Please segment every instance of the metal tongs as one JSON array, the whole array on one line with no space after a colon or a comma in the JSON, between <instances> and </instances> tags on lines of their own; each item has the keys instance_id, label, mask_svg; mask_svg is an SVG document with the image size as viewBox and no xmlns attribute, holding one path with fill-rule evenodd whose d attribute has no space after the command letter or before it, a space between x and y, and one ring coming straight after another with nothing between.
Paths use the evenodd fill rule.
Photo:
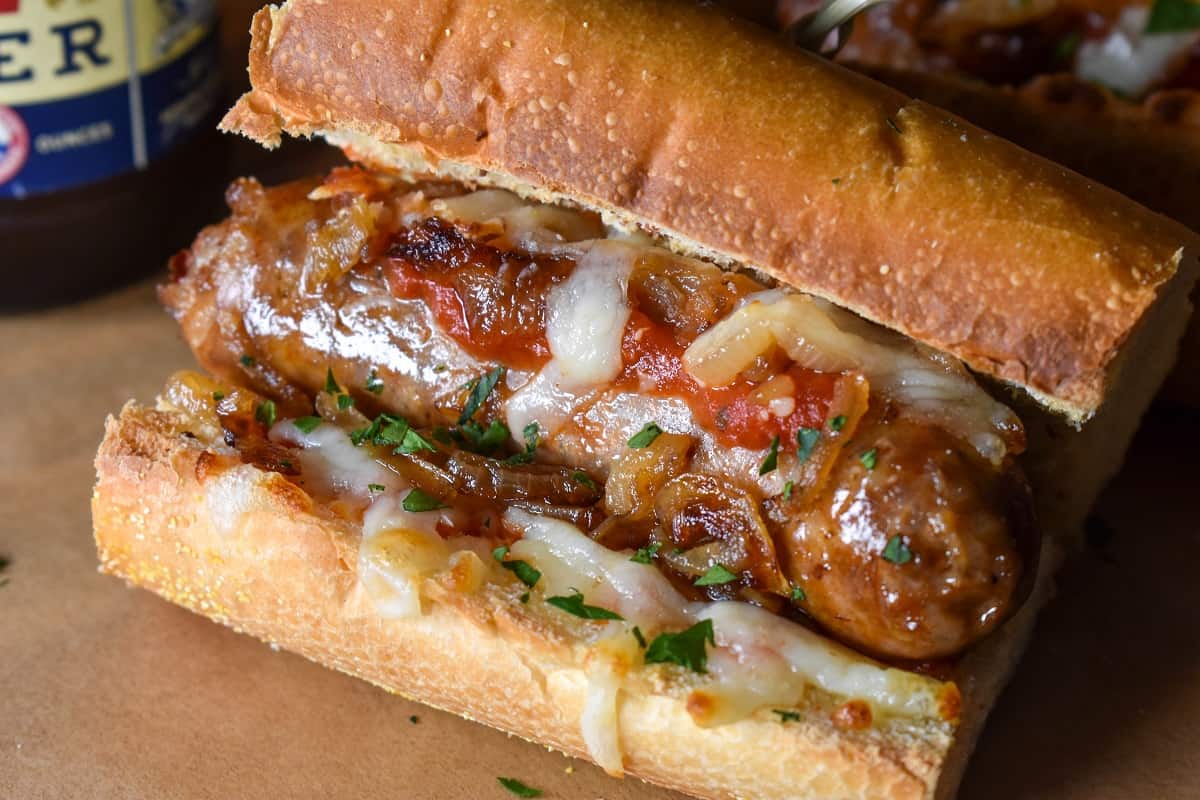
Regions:
<instances>
[{"instance_id":1,"label":"metal tongs","mask_svg":"<svg viewBox=\"0 0 1200 800\"><path fill-rule=\"evenodd\" d=\"M784 36L792 43L802 48L830 57L836 54L850 37L854 18L860 13L887 0L824 0L819 8L799 18L784 31Z\"/></svg>"}]
</instances>

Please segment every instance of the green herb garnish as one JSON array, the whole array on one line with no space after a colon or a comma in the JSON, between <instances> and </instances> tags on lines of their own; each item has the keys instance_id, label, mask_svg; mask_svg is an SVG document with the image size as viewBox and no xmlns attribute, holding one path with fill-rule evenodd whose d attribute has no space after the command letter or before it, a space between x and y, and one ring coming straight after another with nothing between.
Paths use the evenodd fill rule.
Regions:
<instances>
[{"instance_id":1,"label":"green herb garnish","mask_svg":"<svg viewBox=\"0 0 1200 800\"><path fill-rule=\"evenodd\" d=\"M1155 0L1151 8L1145 31L1148 34L1188 31L1200 28L1200 4L1192 0Z\"/></svg>"},{"instance_id":2,"label":"green herb garnish","mask_svg":"<svg viewBox=\"0 0 1200 800\"><path fill-rule=\"evenodd\" d=\"M583 595L576 590L574 594L567 596L554 596L545 598L548 604L580 618L592 620L623 620L623 616L604 608L585 604Z\"/></svg>"},{"instance_id":3,"label":"green herb garnish","mask_svg":"<svg viewBox=\"0 0 1200 800\"><path fill-rule=\"evenodd\" d=\"M780 438L777 434L771 440L768 454L765 458L760 466L759 475L765 475L773 471L777 468L777 464L780 442Z\"/></svg>"},{"instance_id":4,"label":"green herb garnish","mask_svg":"<svg viewBox=\"0 0 1200 800\"><path fill-rule=\"evenodd\" d=\"M797 432L796 436L797 446L797 459L799 463L803 463L810 457L815 446L820 436L820 430L813 428L801 427ZM844 417L842 417L842 423L844 426ZM831 428L833 424L831 421Z\"/></svg>"},{"instance_id":5,"label":"green herb garnish","mask_svg":"<svg viewBox=\"0 0 1200 800\"><path fill-rule=\"evenodd\" d=\"M410 455L422 451L436 452L436 447L412 428L408 427L404 434L401 442L399 446L395 448L394 453L405 454Z\"/></svg>"},{"instance_id":6,"label":"green herb garnish","mask_svg":"<svg viewBox=\"0 0 1200 800\"><path fill-rule=\"evenodd\" d=\"M841 431L844 427L847 421L847 417L844 415L838 415L829 420L829 425L830 429L836 432Z\"/></svg>"},{"instance_id":7,"label":"green herb garnish","mask_svg":"<svg viewBox=\"0 0 1200 800\"><path fill-rule=\"evenodd\" d=\"M650 564L656 556L661 547L661 543L655 543L638 549L630 559L630 561L643 564Z\"/></svg>"},{"instance_id":8,"label":"green herb garnish","mask_svg":"<svg viewBox=\"0 0 1200 800\"><path fill-rule=\"evenodd\" d=\"M771 711L780 717L780 723L795 722L799 722L801 719L801 715L799 712L786 710L774 709Z\"/></svg>"},{"instance_id":9,"label":"green herb garnish","mask_svg":"<svg viewBox=\"0 0 1200 800\"><path fill-rule=\"evenodd\" d=\"M293 422L294 426L303 433L310 433L318 427L322 421L320 417L316 416L305 416L295 419Z\"/></svg>"},{"instance_id":10,"label":"green herb garnish","mask_svg":"<svg viewBox=\"0 0 1200 800\"><path fill-rule=\"evenodd\" d=\"M505 366L497 366L496 368L473 380L468 385L468 397L463 409L457 421L460 426L469 421L483 404L505 371Z\"/></svg>"},{"instance_id":11,"label":"green herb garnish","mask_svg":"<svg viewBox=\"0 0 1200 800\"><path fill-rule=\"evenodd\" d=\"M536 449L539 443L540 435L538 423L535 421L528 424L524 427L522 432L526 447L524 451L513 455L505 460L505 464L519 464L530 463L533 461Z\"/></svg>"},{"instance_id":12,"label":"green herb garnish","mask_svg":"<svg viewBox=\"0 0 1200 800\"><path fill-rule=\"evenodd\" d=\"M486 429L474 420L470 420L450 432L451 437L466 449L484 455L489 455L506 443L510 437L510 431L504 423L493 419Z\"/></svg>"},{"instance_id":13,"label":"green herb garnish","mask_svg":"<svg viewBox=\"0 0 1200 800\"><path fill-rule=\"evenodd\" d=\"M798 585L792 585L790 593L790 599L794 602L804 602L807 598L806 594L803 588Z\"/></svg>"},{"instance_id":14,"label":"green herb garnish","mask_svg":"<svg viewBox=\"0 0 1200 800\"><path fill-rule=\"evenodd\" d=\"M897 535L890 538L886 544L882 552L882 557L889 562L899 565L904 564L912 560L913 554L901 536Z\"/></svg>"},{"instance_id":15,"label":"green herb garnish","mask_svg":"<svg viewBox=\"0 0 1200 800\"><path fill-rule=\"evenodd\" d=\"M634 626L631 632L638 644L642 649L646 649L647 645L647 642L643 634L638 626Z\"/></svg>"},{"instance_id":16,"label":"green herb garnish","mask_svg":"<svg viewBox=\"0 0 1200 800\"><path fill-rule=\"evenodd\" d=\"M540 572L525 561L517 560L505 560L509 550L506 545L493 549L493 556L500 564L504 568L510 571L527 586L532 588L537 583L541 576Z\"/></svg>"},{"instance_id":17,"label":"green herb garnish","mask_svg":"<svg viewBox=\"0 0 1200 800\"><path fill-rule=\"evenodd\" d=\"M273 400L268 399L259 404L255 411L255 419L269 428L275 423L277 415L276 405Z\"/></svg>"},{"instance_id":18,"label":"green herb garnish","mask_svg":"<svg viewBox=\"0 0 1200 800\"><path fill-rule=\"evenodd\" d=\"M791 499L794 489L794 481L788 480L785 484L781 496L784 501L788 501Z\"/></svg>"},{"instance_id":19,"label":"green herb garnish","mask_svg":"<svg viewBox=\"0 0 1200 800\"><path fill-rule=\"evenodd\" d=\"M403 510L410 512L422 512L440 509L447 507L440 499L430 494L419 488L414 488L403 498L402 505Z\"/></svg>"},{"instance_id":20,"label":"green herb garnish","mask_svg":"<svg viewBox=\"0 0 1200 800\"><path fill-rule=\"evenodd\" d=\"M367 485L370 492L382 492L386 490L386 488L383 484L371 483Z\"/></svg>"},{"instance_id":21,"label":"green herb garnish","mask_svg":"<svg viewBox=\"0 0 1200 800\"><path fill-rule=\"evenodd\" d=\"M867 470L874 470L877 464L878 457L876 448L873 448L866 451L859 456L859 460Z\"/></svg>"},{"instance_id":22,"label":"green herb garnish","mask_svg":"<svg viewBox=\"0 0 1200 800\"><path fill-rule=\"evenodd\" d=\"M628 446L637 449L642 449L647 447L663 432L659 426L654 422L646 423L640 431L628 440Z\"/></svg>"},{"instance_id":23,"label":"green herb garnish","mask_svg":"<svg viewBox=\"0 0 1200 800\"><path fill-rule=\"evenodd\" d=\"M673 663L690 669L698 673L706 673L707 656L705 642L715 645L714 631L711 619L706 619L679 633L664 633L657 636L647 647L644 657L644 663Z\"/></svg>"},{"instance_id":24,"label":"green herb garnish","mask_svg":"<svg viewBox=\"0 0 1200 800\"><path fill-rule=\"evenodd\" d=\"M337 394L336 403L339 410L346 410L354 405L354 398L348 394Z\"/></svg>"},{"instance_id":25,"label":"green herb garnish","mask_svg":"<svg viewBox=\"0 0 1200 800\"><path fill-rule=\"evenodd\" d=\"M331 367L327 368L327 373L324 391L329 394L336 395L341 392L341 388L335 378Z\"/></svg>"},{"instance_id":26,"label":"green herb garnish","mask_svg":"<svg viewBox=\"0 0 1200 800\"><path fill-rule=\"evenodd\" d=\"M693 585L697 586L720 585L736 580L738 576L721 564L718 563L709 568L705 573L694 581Z\"/></svg>"},{"instance_id":27,"label":"green herb garnish","mask_svg":"<svg viewBox=\"0 0 1200 800\"><path fill-rule=\"evenodd\" d=\"M214 391L212 394L213 401L218 403L224 399L225 395L222 391Z\"/></svg>"},{"instance_id":28,"label":"green herb garnish","mask_svg":"<svg viewBox=\"0 0 1200 800\"><path fill-rule=\"evenodd\" d=\"M365 382L365 389L372 394L378 395L382 393L385 385L382 379L379 377L376 369L372 368Z\"/></svg>"},{"instance_id":29,"label":"green herb garnish","mask_svg":"<svg viewBox=\"0 0 1200 800\"><path fill-rule=\"evenodd\" d=\"M541 790L529 786L514 778L506 777L498 777L499 783L507 790L518 797L529 798L541 797L543 793Z\"/></svg>"},{"instance_id":30,"label":"green herb garnish","mask_svg":"<svg viewBox=\"0 0 1200 800\"><path fill-rule=\"evenodd\" d=\"M247 368L255 366L256 361L255 357L245 354L240 357L239 362L242 366Z\"/></svg>"},{"instance_id":31,"label":"green herb garnish","mask_svg":"<svg viewBox=\"0 0 1200 800\"><path fill-rule=\"evenodd\" d=\"M577 470L571 473L571 480L592 491L598 491L598 486L594 480L585 472L581 470Z\"/></svg>"}]
</instances>

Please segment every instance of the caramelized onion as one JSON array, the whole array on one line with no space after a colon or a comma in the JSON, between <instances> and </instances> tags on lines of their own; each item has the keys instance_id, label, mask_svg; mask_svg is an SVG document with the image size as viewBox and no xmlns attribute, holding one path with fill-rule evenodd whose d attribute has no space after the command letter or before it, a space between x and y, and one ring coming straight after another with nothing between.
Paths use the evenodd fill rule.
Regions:
<instances>
[{"instance_id":1,"label":"caramelized onion","mask_svg":"<svg viewBox=\"0 0 1200 800\"><path fill-rule=\"evenodd\" d=\"M624 450L612 466L605 487L604 502L606 510L611 516L645 518L653 512L655 496L666 483L684 472L688 465L694 442L691 436L663 432L645 448Z\"/></svg>"}]
</instances>

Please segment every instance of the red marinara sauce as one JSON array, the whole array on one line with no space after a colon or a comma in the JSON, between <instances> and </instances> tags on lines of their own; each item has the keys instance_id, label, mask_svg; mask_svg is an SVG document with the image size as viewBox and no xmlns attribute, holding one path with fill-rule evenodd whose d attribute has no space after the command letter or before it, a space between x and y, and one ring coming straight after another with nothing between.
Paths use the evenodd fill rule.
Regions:
<instances>
[{"instance_id":1,"label":"red marinara sauce","mask_svg":"<svg viewBox=\"0 0 1200 800\"><path fill-rule=\"evenodd\" d=\"M431 218L392 237L384 269L390 292L397 297L425 301L439 328L477 358L525 370L538 370L552 357L546 337L546 300L551 287L567 279L575 265L570 259L507 252L477 240L443 219ZM744 378L721 387L704 387L685 371L682 358L688 343L680 341L672 325L655 320L635 307L625 328L622 343L623 370L614 383L619 387L659 396L683 398L699 424L725 445L761 449L779 436L782 449L794 449L798 429L824 427L842 375L815 371L793 364L781 371L792 379L794 408L787 416L777 416L754 397L761 384Z\"/></svg>"}]
</instances>

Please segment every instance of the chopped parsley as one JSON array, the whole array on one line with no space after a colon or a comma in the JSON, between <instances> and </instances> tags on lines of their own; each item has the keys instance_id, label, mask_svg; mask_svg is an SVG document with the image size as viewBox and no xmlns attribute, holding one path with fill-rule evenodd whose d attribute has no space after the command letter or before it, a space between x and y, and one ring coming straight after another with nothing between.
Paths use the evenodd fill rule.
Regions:
<instances>
[{"instance_id":1,"label":"chopped parsley","mask_svg":"<svg viewBox=\"0 0 1200 800\"><path fill-rule=\"evenodd\" d=\"M245 354L240 357L239 362L243 367L249 368L255 366L256 360L254 357L247 354Z\"/></svg>"},{"instance_id":2,"label":"chopped parsley","mask_svg":"<svg viewBox=\"0 0 1200 800\"><path fill-rule=\"evenodd\" d=\"M801 427L797 432L796 436L797 446L797 459L799 463L803 463L810 457L815 446L820 436L820 430L813 428ZM833 424L831 421L831 428ZM844 418L842 424L844 424Z\"/></svg>"},{"instance_id":3,"label":"chopped parsley","mask_svg":"<svg viewBox=\"0 0 1200 800\"><path fill-rule=\"evenodd\" d=\"M0 556L0 587L7 585L9 581L9 578L2 574L7 570L11 563L10 559L4 556Z\"/></svg>"},{"instance_id":4,"label":"chopped parsley","mask_svg":"<svg viewBox=\"0 0 1200 800\"><path fill-rule=\"evenodd\" d=\"M794 481L788 480L785 484L781 496L784 501L788 501L791 499L794 489Z\"/></svg>"},{"instance_id":5,"label":"chopped parsley","mask_svg":"<svg viewBox=\"0 0 1200 800\"><path fill-rule=\"evenodd\" d=\"M505 366L498 366L492 370L472 380L468 385L468 398L456 423L461 426L473 417L485 401L505 371Z\"/></svg>"},{"instance_id":6,"label":"chopped parsley","mask_svg":"<svg viewBox=\"0 0 1200 800\"><path fill-rule=\"evenodd\" d=\"M871 448L860 455L859 459L863 466L868 470L874 470L877 464L878 458L877 451L875 448Z\"/></svg>"},{"instance_id":7,"label":"chopped parsley","mask_svg":"<svg viewBox=\"0 0 1200 800\"><path fill-rule=\"evenodd\" d=\"M225 395L222 391L214 391L212 394L213 401L218 403L224 399Z\"/></svg>"},{"instance_id":8,"label":"chopped parsley","mask_svg":"<svg viewBox=\"0 0 1200 800\"><path fill-rule=\"evenodd\" d=\"M1155 0L1152 6L1145 30L1147 34L1188 31L1200 28L1200 4L1192 0Z\"/></svg>"},{"instance_id":9,"label":"chopped parsley","mask_svg":"<svg viewBox=\"0 0 1200 800\"><path fill-rule=\"evenodd\" d=\"M736 580L738 576L723 565L718 563L709 568L705 573L694 581L693 585L697 586L720 585Z\"/></svg>"},{"instance_id":10,"label":"chopped parsley","mask_svg":"<svg viewBox=\"0 0 1200 800\"><path fill-rule=\"evenodd\" d=\"M528 604L530 597L530 592L526 591L519 597L519 601L523 604Z\"/></svg>"},{"instance_id":11,"label":"chopped parsley","mask_svg":"<svg viewBox=\"0 0 1200 800\"><path fill-rule=\"evenodd\" d=\"M416 715L410 715L409 720L411 724L418 724L420 718Z\"/></svg>"},{"instance_id":12,"label":"chopped parsley","mask_svg":"<svg viewBox=\"0 0 1200 800\"><path fill-rule=\"evenodd\" d=\"M571 473L571 479L576 483L592 491L599 490L596 482L585 472L581 470L577 470Z\"/></svg>"},{"instance_id":13,"label":"chopped parsley","mask_svg":"<svg viewBox=\"0 0 1200 800\"><path fill-rule=\"evenodd\" d=\"M532 588L537 583L541 576L540 572L525 561L517 560L505 560L509 550L508 546L501 546L493 549L493 557L499 562L502 567L510 571L527 586Z\"/></svg>"},{"instance_id":14,"label":"chopped parsley","mask_svg":"<svg viewBox=\"0 0 1200 800\"><path fill-rule=\"evenodd\" d=\"M841 431L844 427L847 421L847 417L844 415L838 415L829 420L829 425L830 429L836 432Z\"/></svg>"},{"instance_id":15,"label":"chopped parsley","mask_svg":"<svg viewBox=\"0 0 1200 800\"><path fill-rule=\"evenodd\" d=\"M583 602L584 598L582 594L576 590L573 595L567 596L554 596L546 598L546 603L566 612L583 619L594 620L624 620L622 616L617 613L601 607L588 605Z\"/></svg>"},{"instance_id":16,"label":"chopped parsley","mask_svg":"<svg viewBox=\"0 0 1200 800\"><path fill-rule=\"evenodd\" d=\"M641 649L646 649L647 645L647 642L643 634L638 626L634 626L631 632Z\"/></svg>"},{"instance_id":17,"label":"chopped parsley","mask_svg":"<svg viewBox=\"0 0 1200 800\"><path fill-rule=\"evenodd\" d=\"M469 420L449 432L450 437L467 450L484 455L490 455L510 439L510 431L504 423L493 419L486 429L474 420Z\"/></svg>"},{"instance_id":18,"label":"chopped parsley","mask_svg":"<svg viewBox=\"0 0 1200 800\"><path fill-rule=\"evenodd\" d=\"M365 382L365 389L372 394L378 395L382 393L385 385L383 380L379 377L376 369L372 368Z\"/></svg>"},{"instance_id":19,"label":"chopped parsley","mask_svg":"<svg viewBox=\"0 0 1200 800\"><path fill-rule=\"evenodd\" d=\"M659 635L648 645L644 657L644 663L673 663L690 669L698 673L706 673L707 657L705 642L715 645L713 625L711 619L706 619L679 633L664 633Z\"/></svg>"},{"instance_id":20,"label":"chopped parsley","mask_svg":"<svg viewBox=\"0 0 1200 800\"><path fill-rule=\"evenodd\" d=\"M368 486L369 491L374 493L377 492L382 492L386 490L386 488L383 484L371 483Z\"/></svg>"},{"instance_id":21,"label":"chopped parsley","mask_svg":"<svg viewBox=\"0 0 1200 800\"><path fill-rule=\"evenodd\" d=\"M659 426L654 422L650 422L645 424L641 430L628 440L628 446L637 449L642 449L648 447L663 432Z\"/></svg>"},{"instance_id":22,"label":"chopped parsley","mask_svg":"<svg viewBox=\"0 0 1200 800\"><path fill-rule=\"evenodd\" d=\"M415 430L410 427L405 431L400 445L392 452L397 453L410 455L422 451L436 452L436 448L433 444L423 437Z\"/></svg>"},{"instance_id":23,"label":"chopped parsley","mask_svg":"<svg viewBox=\"0 0 1200 800\"><path fill-rule=\"evenodd\" d=\"M503 787L511 793L519 797L526 798L534 798L542 796L543 792L540 790L529 786L517 779L509 777L498 777L497 780Z\"/></svg>"},{"instance_id":24,"label":"chopped parsley","mask_svg":"<svg viewBox=\"0 0 1200 800\"><path fill-rule=\"evenodd\" d=\"M345 410L354 405L354 398L348 394L343 393L337 395L336 402L338 409Z\"/></svg>"},{"instance_id":25,"label":"chopped parsley","mask_svg":"<svg viewBox=\"0 0 1200 800\"><path fill-rule=\"evenodd\" d=\"M321 422L321 417L311 415L298 418L293 421L294 426L303 433L311 433Z\"/></svg>"},{"instance_id":26,"label":"chopped parsley","mask_svg":"<svg viewBox=\"0 0 1200 800\"><path fill-rule=\"evenodd\" d=\"M661 543L654 543L645 547L639 548L630 559L630 561L643 564L650 564L656 556L661 547Z\"/></svg>"},{"instance_id":27,"label":"chopped parsley","mask_svg":"<svg viewBox=\"0 0 1200 800\"><path fill-rule=\"evenodd\" d=\"M759 469L759 475L765 475L773 471L777 468L777 464L780 442L780 438L777 434L771 440L768 454L763 461Z\"/></svg>"},{"instance_id":28,"label":"chopped parsley","mask_svg":"<svg viewBox=\"0 0 1200 800\"><path fill-rule=\"evenodd\" d=\"M412 488L402 501L402 509L408 512L423 512L445 508L446 506L440 499L430 494L419 488Z\"/></svg>"},{"instance_id":29,"label":"chopped parsley","mask_svg":"<svg viewBox=\"0 0 1200 800\"><path fill-rule=\"evenodd\" d=\"M536 449L539 443L539 424L535 421L529 423L524 427L522 432L526 447L524 451L513 455L505 460L505 464L522 464L529 463L533 461Z\"/></svg>"},{"instance_id":30,"label":"chopped parsley","mask_svg":"<svg viewBox=\"0 0 1200 800\"><path fill-rule=\"evenodd\" d=\"M772 712L780 717L781 724L789 722L799 722L801 719L801 715L799 712L779 709L773 709Z\"/></svg>"},{"instance_id":31,"label":"chopped parsley","mask_svg":"<svg viewBox=\"0 0 1200 800\"><path fill-rule=\"evenodd\" d=\"M807 596L803 588L798 585L792 585L790 593L790 599L794 602L802 602L806 600Z\"/></svg>"},{"instance_id":32,"label":"chopped parsley","mask_svg":"<svg viewBox=\"0 0 1200 800\"><path fill-rule=\"evenodd\" d=\"M841 179L840 177L836 177L832 179L832 181L833 185L837 185L841 183Z\"/></svg>"},{"instance_id":33,"label":"chopped parsley","mask_svg":"<svg viewBox=\"0 0 1200 800\"><path fill-rule=\"evenodd\" d=\"M327 368L327 373L324 391L329 394L336 395L341 392L341 388L334 376L331 367Z\"/></svg>"},{"instance_id":34,"label":"chopped parsley","mask_svg":"<svg viewBox=\"0 0 1200 800\"><path fill-rule=\"evenodd\" d=\"M255 416L256 420L268 427L274 425L277 415L276 405L273 400L268 399L259 404L255 411Z\"/></svg>"},{"instance_id":35,"label":"chopped parsley","mask_svg":"<svg viewBox=\"0 0 1200 800\"><path fill-rule=\"evenodd\" d=\"M899 565L905 564L912 560L913 554L901 536L897 535L890 538L886 544L882 552L882 557L889 562Z\"/></svg>"}]
</instances>

